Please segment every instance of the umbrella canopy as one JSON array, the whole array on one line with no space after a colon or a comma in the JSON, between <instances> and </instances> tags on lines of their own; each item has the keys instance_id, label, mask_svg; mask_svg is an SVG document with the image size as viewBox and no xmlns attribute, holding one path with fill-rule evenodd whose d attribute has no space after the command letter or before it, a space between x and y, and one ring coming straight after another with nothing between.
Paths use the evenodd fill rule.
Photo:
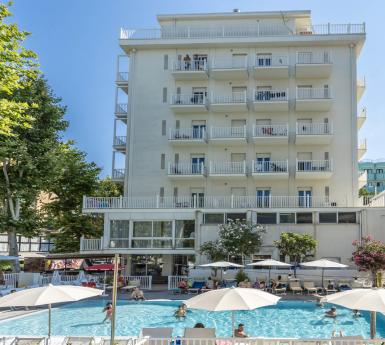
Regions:
<instances>
[{"instance_id":1,"label":"umbrella canopy","mask_svg":"<svg viewBox=\"0 0 385 345\"><path fill-rule=\"evenodd\" d=\"M318 260L302 263L300 265L305 267L324 268L322 269L331 268L345 268L349 266L344 264L343 264L333 261L326 259L322 259Z\"/></svg>"},{"instance_id":2,"label":"umbrella canopy","mask_svg":"<svg viewBox=\"0 0 385 345\"><path fill-rule=\"evenodd\" d=\"M374 338L376 333L376 312L385 313L385 289L381 288L374 288L370 289L355 289L337 293L324 297L324 301L338 305L355 310L363 310L371 312L371 317L370 328L371 338Z\"/></svg>"},{"instance_id":3,"label":"umbrella canopy","mask_svg":"<svg viewBox=\"0 0 385 345\"><path fill-rule=\"evenodd\" d=\"M261 260L263 261L254 262L247 265L249 266L268 267L291 267L291 265L287 263L282 262L272 259Z\"/></svg>"},{"instance_id":4,"label":"umbrella canopy","mask_svg":"<svg viewBox=\"0 0 385 345\"><path fill-rule=\"evenodd\" d=\"M232 267L237 268L241 268L245 266L239 264L223 261L219 261L217 262L209 263L207 264L199 265L199 267L218 268L228 268Z\"/></svg>"},{"instance_id":5,"label":"umbrella canopy","mask_svg":"<svg viewBox=\"0 0 385 345\"><path fill-rule=\"evenodd\" d=\"M223 289L213 290L196 296L185 301L185 303L189 308L212 311L226 311L247 310L251 310L262 307L276 304L279 300L281 298L271 294L257 289L243 288L225 288Z\"/></svg>"}]
</instances>

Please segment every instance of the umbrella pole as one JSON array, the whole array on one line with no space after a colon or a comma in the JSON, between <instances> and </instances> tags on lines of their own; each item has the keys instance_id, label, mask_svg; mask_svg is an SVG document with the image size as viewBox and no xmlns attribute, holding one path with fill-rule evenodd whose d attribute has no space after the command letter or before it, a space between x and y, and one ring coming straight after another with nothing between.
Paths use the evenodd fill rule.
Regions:
<instances>
[{"instance_id":1,"label":"umbrella pole","mask_svg":"<svg viewBox=\"0 0 385 345\"><path fill-rule=\"evenodd\" d=\"M271 269L271 268L270 266L269 268L268 281L266 285L269 289L271 287L270 284Z\"/></svg>"},{"instance_id":2,"label":"umbrella pole","mask_svg":"<svg viewBox=\"0 0 385 345\"><path fill-rule=\"evenodd\" d=\"M322 268L322 273L321 286L324 291L324 268Z\"/></svg>"},{"instance_id":3,"label":"umbrella pole","mask_svg":"<svg viewBox=\"0 0 385 345\"><path fill-rule=\"evenodd\" d=\"M111 337L110 344L114 344L115 332L116 312L117 289L118 267L119 269L119 254L115 254L114 259L114 272L113 279L112 300L112 308L111 329Z\"/></svg>"},{"instance_id":4,"label":"umbrella pole","mask_svg":"<svg viewBox=\"0 0 385 345\"><path fill-rule=\"evenodd\" d=\"M370 335L371 339L374 339L376 334L376 313L375 311L371 311L370 314Z\"/></svg>"},{"instance_id":5,"label":"umbrella pole","mask_svg":"<svg viewBox=\"0 0 385 345\"><path fill-rule=\"evenodd\" d=\"M51 336L51 304L49 304L48 307L48 340Z\"/></svg>"}]
</instances>

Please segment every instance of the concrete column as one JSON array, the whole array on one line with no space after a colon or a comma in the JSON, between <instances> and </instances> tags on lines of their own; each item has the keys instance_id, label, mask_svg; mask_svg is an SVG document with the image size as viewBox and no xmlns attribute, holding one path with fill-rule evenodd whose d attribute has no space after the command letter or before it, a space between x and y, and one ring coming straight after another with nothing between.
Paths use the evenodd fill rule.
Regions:
<instances>
[{"instance_id":1,"label":"concrete column","mask_svg":"<svg viewBox=\"0 0 385 345\"><path fill-rule=\"evenodd\" d=\"M173 256L170 254L166 254L162 256L163 261L163 265L162 276L169 276L173 274Z\"/></svg>"},{"instance_id":2,"label":"concrete column","mask_svg":"<svg viewBox=\"0 0 385 345\"><path fill-rule=\"evenodd\" d=\"M104 231L103 238L102 249L107 249L109 248L110 238L110 220L109 213L105 213L104 216Z\"/></svg>"}]
</instances>

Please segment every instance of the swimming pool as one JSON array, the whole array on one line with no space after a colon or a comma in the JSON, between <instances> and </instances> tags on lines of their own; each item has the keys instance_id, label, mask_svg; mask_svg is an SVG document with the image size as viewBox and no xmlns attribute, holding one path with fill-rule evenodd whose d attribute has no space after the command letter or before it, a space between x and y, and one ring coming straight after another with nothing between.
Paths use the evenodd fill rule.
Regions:
<instances>
[{"instance_id":1,"label":"swimming pool","mask_svg":"<svg viewBox=\"0 0 385 345\"><path fill-rule=\"evenodd\" d=\"M336 319L325 318L324 313L328 306L322 308L316 307L314 302L290 301L283 301L274 306L261 308L253 311L236 312L236 323L244 323L246 331L250 336L263 337L302 338L329 338L334 330L343 330L344 335L360 335L369 338L369 314L364 312L360 318L353 318L351 310L337 307L338 315ZM209 312L194 310L189 310L186 319L179 321L172 315L180 302L176 301L155 301L139 302L119 301L117 311L117 324L116 335L121 336L138 336L142 327L172 327L174 336L183 335L184 327L193 327L195 323L202 322L207 327L216 327L216 336L231 336L231 312ZM110 322L103 323L104 315L101 311L107 300L90 300L73 303L52 310L52 335L83 335L106 336L110 334ZM47 311L38 313L11 320L0 322L0 335L47 335ZM377 324L377 330L378 336L385 337L385 319L384 315L378 315Z\"/></svg>"}]
</instances>

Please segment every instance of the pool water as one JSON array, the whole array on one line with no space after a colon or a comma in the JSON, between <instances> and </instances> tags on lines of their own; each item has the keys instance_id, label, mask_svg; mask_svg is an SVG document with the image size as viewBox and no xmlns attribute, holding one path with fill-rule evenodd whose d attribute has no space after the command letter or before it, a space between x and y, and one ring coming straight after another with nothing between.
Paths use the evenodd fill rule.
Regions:
<instances>
[{"instance_id":1,"label":"pool water","mask_svg":"<svg viewBox=\"0 0 385 345\"><path fill-rule=\"evenodd\" d=\"M260 337L303 338L329 338L335 329L338 333L341 329L344 335L361 335L368 339L369 335L369 313L364 312L360 318L352 318L352 310L337 307L338 317L334 319L324 317L324 312L331 306L317 307L314 302L290 301L283 301L274 306L261 308L253 311L236 311L236 323L244 323L246 332L251 336ZM174 336L183 335L185 327L193 327L197 322L201 322L207 327L216 328L216 336L221 337L231 336L231 312L208 312L196 310L189 310L185 319L179 321L173 315L180 302L176 301L155 301L139 302L119 301L117 309L117 321L116 336L138 336L142 327L172 327ZM52 310L52 335L83 335L106 336L110 335L110 322L103 323L104 315L102 310L107 300L89 300L70 304ZM47 325L48 315L46 310L35 314L11 320L0 322L0 335L47 335ZM385 338L385 315L377 315L377 335Z\"/></svg>"}]
</instances>

